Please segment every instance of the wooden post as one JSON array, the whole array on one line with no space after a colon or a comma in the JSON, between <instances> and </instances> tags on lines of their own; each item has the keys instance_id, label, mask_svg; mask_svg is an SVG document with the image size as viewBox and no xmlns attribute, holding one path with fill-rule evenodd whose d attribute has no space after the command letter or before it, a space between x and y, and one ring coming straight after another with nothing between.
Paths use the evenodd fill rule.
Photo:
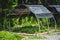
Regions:
<instances>
[{"instance_id":1,"label":"wooden post","mask_svg":"<svg viewBox=\"0 0 60 40\"><path fill-rule=\"evenodd\" d=\"M55 23L55 32L57 28L57 23L54 17L53 18L53 19Z\"/></svg>"},{"instance_id":2,"label":"wooden post","mask_svg":"<svg viewBox=\"0 0 60 40\"><path fill-rule=\"evenodd\" d=\"M10 28L10 17L9 19L9 28L8 26L10 32L11 29Z\"/></svg>"},{"instance_id":3,"label":"wooden post","mask_svg":"<svg viewBox=\"0 0 60 40\"><path fill-rule=\"evenodd\" d=\"M48 34L49 32L49 19L46 18L47 22L48 30Z\"/></svg>"},{"instance_id":4,"label":"wooden post","mask_svg":"<svg viewBox=\"0 0 60 40\"><path fill-rule=\"evenodd\" d=\"M40 33L40 28L39 19L37 17L38 28L38 29Z\"/></svg>"}]
</instances>

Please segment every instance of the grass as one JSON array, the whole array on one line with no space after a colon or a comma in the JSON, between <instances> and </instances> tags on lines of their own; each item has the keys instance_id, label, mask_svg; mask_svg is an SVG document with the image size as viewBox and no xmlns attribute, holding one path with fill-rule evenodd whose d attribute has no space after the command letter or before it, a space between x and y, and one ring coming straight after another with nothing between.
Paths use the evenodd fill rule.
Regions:
<instances>
[{"instance_id":1,"label":"grass","mask_svg":"<svg viewBox=\"0 0 60 40\"><path fill-rule=\"evenodd\" d=\"M56 32L59 32L60 34L60 28L58 28L57 27Z\"/></svg>"},{"instance_id":2,"label":"grass","mask_svg":"<svg viewBox=\"0 0 60 40\"><path fill-rule=\"evenodd\" d=\"M44 37L35 35L36 36L29 35L27 36L29 40L37 40L44 39Z\"/></svg>"},{"instance_id":3,"label":"grass","mask_svg":"<svg viewBox=\"0 0 60 40\"><path fill-rule=\"evenodd\" d=\"M8 32L4 31L0 31L0 40L21 40L25 37L23 35L15 34Z\"/></svg>"}]
</instances>

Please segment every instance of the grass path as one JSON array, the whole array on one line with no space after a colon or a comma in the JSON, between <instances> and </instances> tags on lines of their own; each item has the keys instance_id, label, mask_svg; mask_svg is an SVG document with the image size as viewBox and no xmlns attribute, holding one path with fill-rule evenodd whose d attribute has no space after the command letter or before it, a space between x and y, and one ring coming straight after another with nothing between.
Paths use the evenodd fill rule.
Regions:
<instances>
[{"instance_id":1,"label":"grass path","mask_svg":"<svg viewBox=\"0 0 60 40\"><path fill-rule=\"evenodd\" d=\"M56 32L54 32L54 30L50 31L47 35L47 33L42 34L44 33L40 34L22 34L26 36L27 37L23 40L60 40L60 33ZM19 32L19 34L20 34L20 33Z\"/></svg>"},{"instance_id":2,"label":"grass path","mask_svg":"<svg viewBox=\"0 0 60 40\"><path fill-rule=\"evenodd\" d=\"M53 31L55 30L51 31L50 30L49 34L45 34L44 32L44 34L40 34L31 36L27 36L28 38L28 40L60 40L60 33L56 32Z\"/></svg>"}]
</instances>

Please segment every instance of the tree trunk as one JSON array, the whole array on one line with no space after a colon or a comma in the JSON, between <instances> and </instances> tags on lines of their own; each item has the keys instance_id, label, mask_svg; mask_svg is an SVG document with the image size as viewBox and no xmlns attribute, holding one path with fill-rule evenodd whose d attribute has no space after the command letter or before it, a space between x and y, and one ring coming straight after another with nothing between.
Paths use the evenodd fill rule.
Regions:
<instances>
[{"instance_id":1,"label":"tree trunk","mask_svg":"<svg viewBox=\"0 0 60 40\"><path fill-rule=\"evenodd\" d=\"M46 7L48 7L48 2L45 0L40 0L43 6L44 5Z\"/></svg>"},{"instance_id":2,"label":"tree trunk","mask_svg":"<svg viewBox=\"0 0 60 40\"><path fill-rule=\"evenodd\" d=\"M3 25L2 23L3 27L2 25L3 30L5 30L5 15L3 9L2 10L2 14L3 20L2 18L3 22L2 21Z\"/></svg>"}]
</instances>

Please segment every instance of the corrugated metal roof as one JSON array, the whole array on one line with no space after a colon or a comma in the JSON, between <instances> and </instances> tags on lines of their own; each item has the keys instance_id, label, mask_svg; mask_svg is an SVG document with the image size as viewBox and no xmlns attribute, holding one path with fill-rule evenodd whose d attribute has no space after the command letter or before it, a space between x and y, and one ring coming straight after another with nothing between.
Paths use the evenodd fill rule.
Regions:
<instances>
[{"instance_id":1,"label":"corrugated metal roof","mask_svg":"<svg viewBox=\"0 0 60 40\"><path fill-rule=\"evenodd\" d=\"M60 12L60 5L48 5L51 7L55 7L58 12Z\"/></svg>"},{"instance_id":2,"label":"corrugated metal roof","mask_svg":"<svg viewBox=\"0 0 60 40\"><path fill-rule=\"evenodd\" d=\"M45 7L42 5L26 5L29 9L30 11L34 13L37 18L49 18L53 17L52 13Z\"/></svg>"},{"instance_id":3,"label":"corrugated metal roof","mask_svg":"<svg viewBox=\"0 0 60 40\"><path fill-rule=\"evenodd\" d=\"M26 5L32 12L36 14L47 13L51 13L49 10L42 5Z\"/></svg>"},{"instance_id":4,"label":"corrugated metal roof","mask_svg":"<svg viewBox=\"0 0 60 40\"><path fill-rule=\"evenodd\" d=\"M49 5L49 7L60 7L60 5Z\"/></svg>"},{"instance_id":5,"label":"corrugated metal roof","mask_svg":"<svg viewBox=\"0 0 60 40\"><path fill-rule=\"evenodd\" d=\"M56 8L57 11L60 12L60 8Z\"/></svg>"},{"instance_id":6,"label":"corrugated metal roof","mask_svg":"<svg viewBox=\"0 0 60 40\"><path fill-rule=\"evenodd\" d=\"M38 18L52 18L54 16L51 14L36 14L34 15Z\"/></svg>"}]
</instances>

